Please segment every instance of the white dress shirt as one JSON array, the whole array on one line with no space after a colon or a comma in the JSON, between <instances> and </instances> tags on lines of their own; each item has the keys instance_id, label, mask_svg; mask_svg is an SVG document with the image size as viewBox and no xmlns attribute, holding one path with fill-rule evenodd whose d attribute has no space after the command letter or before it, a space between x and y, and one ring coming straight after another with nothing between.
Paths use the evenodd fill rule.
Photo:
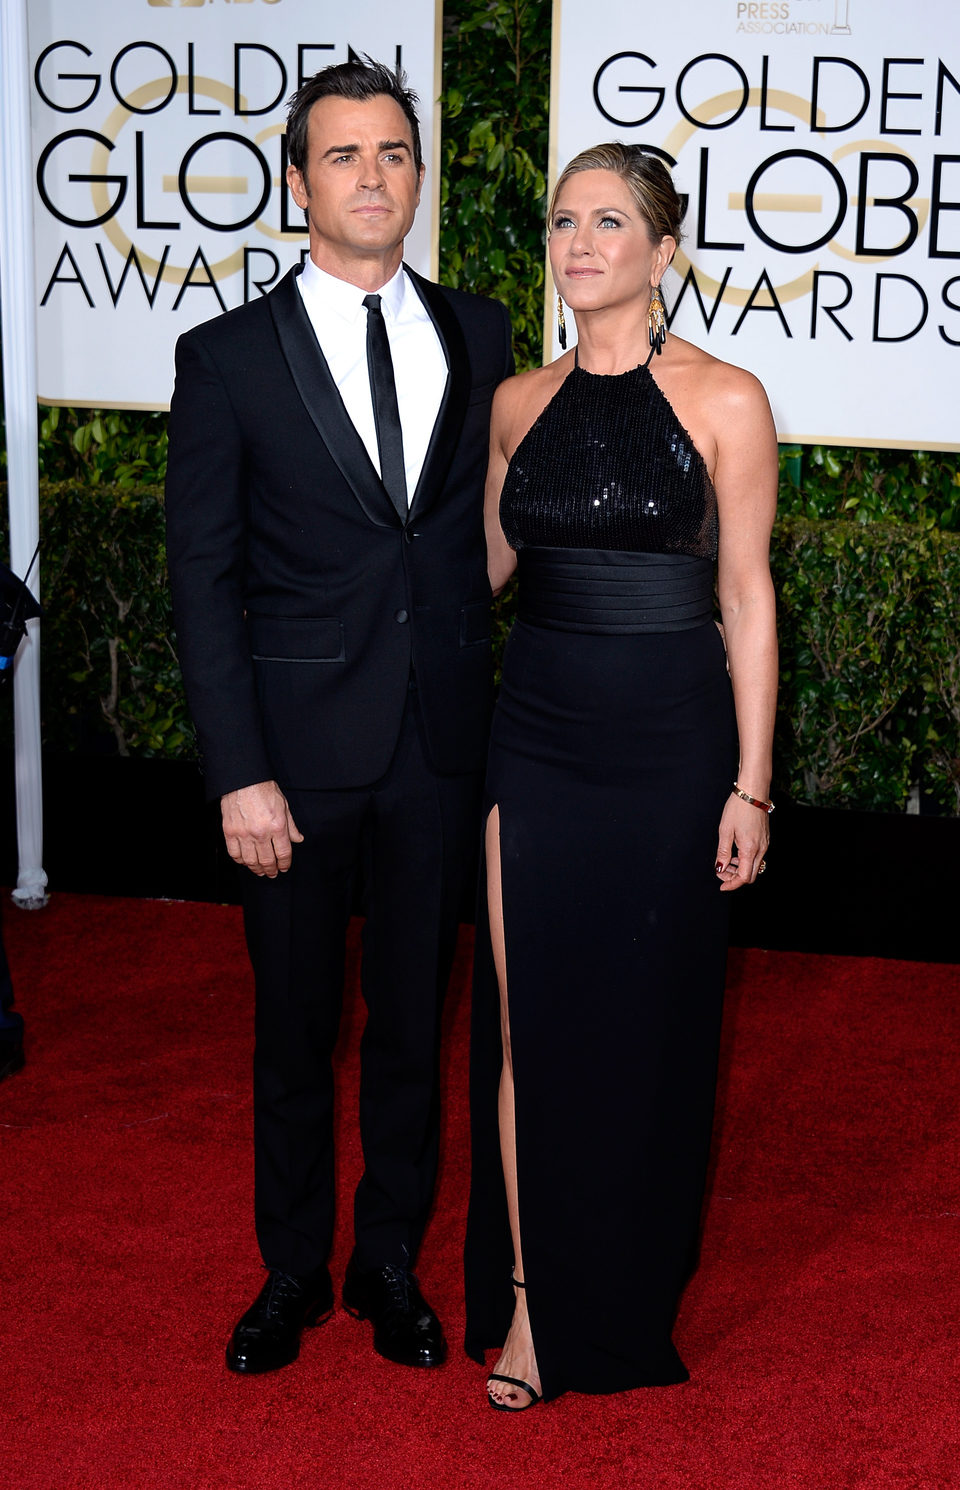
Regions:
<instances>
[{"instance_id":1,"label":"white dress shirt","mask_svg":"<svg viewBox=\"0 0 960 1490\"><path fill-rule=\"evenodd\" d=\"M402 267L379 291L394 369L402 431L408 503L412 502L446 386L447 364L437 332L421 299ZM379 475L380 464L366 352L367 311L362 301L368 292L323 271L308 257L297 280L310 321L348 413Z\"/></svg>"}]
</instances>

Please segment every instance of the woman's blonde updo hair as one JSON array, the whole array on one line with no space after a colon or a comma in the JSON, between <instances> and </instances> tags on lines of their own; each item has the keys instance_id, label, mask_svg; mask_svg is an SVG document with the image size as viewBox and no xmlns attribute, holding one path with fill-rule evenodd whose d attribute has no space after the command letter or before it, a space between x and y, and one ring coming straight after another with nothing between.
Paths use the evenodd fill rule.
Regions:
<instances>
[{"instance_id":1,"label":"woman's blonde updo hair","mask_svg":"<svg viewBox=\"0 0 960 1490\"><path fill-rule=\"evenodd\" d=\"M647 224L652 242L657 244L665 236L672 236L679 245L682 236L681 223L685 207L676 191L670 174L663 162L656 156L645 152L639 147L613 142L596 146L579 153L562 171L551 197L548 213L548 229L552 223L558 195L568 180L577 173L593 170L608 170L620 177L626 184L640 212Z\"/></svg>"}]
</instances>

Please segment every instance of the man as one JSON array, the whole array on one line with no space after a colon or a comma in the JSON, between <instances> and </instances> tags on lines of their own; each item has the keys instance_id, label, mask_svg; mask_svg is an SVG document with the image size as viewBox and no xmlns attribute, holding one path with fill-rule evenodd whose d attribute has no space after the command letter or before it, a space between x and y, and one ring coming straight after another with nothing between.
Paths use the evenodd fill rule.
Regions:
<instances>
[{"instance_id":1,"label":"man","mask_svg":"<svg viewBox=\"0 0 960 1490\"><path fill-rule=\"evenodd\" d=\"M446 1357L442 1330L411 1272L432 1196L438 1148L437 1048L440 1002L449 971L465 873L472 860L489 706L489 596L482 535L482 495L491 397L512 366L508 316L501 305L429 284L402 265L403 241L418 205L424 172L413 96L388 69L370 61L330 66L306 82L290 103L288 134L290 192L306 213L311 257L268 295L190 332L178 342L167 489L168 543L179 653L210 795L220 797L227 850L245 868L245 928L257 986L254 1098L256 1225L268 1280L232 1334L226 1363L244 1374L276 1369L297 1358L303 1326L320 1322L334 1307L327 1259L333 1230L332 1053L339 1021L346 923L358 883L365 913L362 983L368 1014L362 1050L360 1122L365 1168L355 1198L355 1245L342 1292L347 1310L374 1323L374 1348L404 1365L434 1366Z\"/></svg>"}]
</instances>

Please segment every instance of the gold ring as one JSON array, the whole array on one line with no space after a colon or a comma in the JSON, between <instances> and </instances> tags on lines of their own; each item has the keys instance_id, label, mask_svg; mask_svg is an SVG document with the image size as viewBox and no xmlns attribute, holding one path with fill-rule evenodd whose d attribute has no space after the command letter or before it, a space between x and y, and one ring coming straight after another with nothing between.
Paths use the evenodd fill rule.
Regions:
<instances>
[{"instance_id":1,"label":"gold ring","mask_svg":"<svg viewBox=\"0 0 960 1490\"><path fill-rule=\"evenodd\" d=\"M760 861L757 872L759 876L764 873L766 869L767 865L766 859L765 858Z\"/></svg>"}]
</instances>

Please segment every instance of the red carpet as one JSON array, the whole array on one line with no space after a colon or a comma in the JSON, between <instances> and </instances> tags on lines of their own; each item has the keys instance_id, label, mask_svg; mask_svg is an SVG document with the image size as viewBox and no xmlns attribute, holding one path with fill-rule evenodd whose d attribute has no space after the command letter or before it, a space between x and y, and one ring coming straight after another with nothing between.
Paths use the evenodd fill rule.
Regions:
<instances>
[{"instance_id":1,"label":"red carpet","mask_svg":"<svg viewBox=\"0 0 960 1490\"><path fill-rule=\"evenodd\" d=\"M278 1375L244 1381L225 1371L222 1350L235 1317L261 1283L252 1231L250 1116L251 991L237 911L225 908L61 895L42 914L7 912L4 930L28 1032L27 1069L0 1086L4 1284L0 1316L3 1404L0 1485L45 1490L220 1490L555 1490L767 1490L926 1490L960 1485L960 1101L960 967L756 952L733 953L715 1168L700 1271L686 1295L676 1338L693 1375L688 1385L603 1399L569 1396L514 1421L485 1407L481 1373L456 1347L442 1372L417 1374L381 1361L369 1348L369 1329L342 1313L307 1338L299 1363ZM419 1272L455 1343L463 1331L459 1256L466 1197L465 1064L468 946L463 945L448 1013L446 1130L439 1198ZM358 1171L352 1104L361 1009L350 992L342 1044L341 1179L347 1195ZM349 1249L346 1205L333 1266L339 1276Z\"/></svg>"}]
</instances>

